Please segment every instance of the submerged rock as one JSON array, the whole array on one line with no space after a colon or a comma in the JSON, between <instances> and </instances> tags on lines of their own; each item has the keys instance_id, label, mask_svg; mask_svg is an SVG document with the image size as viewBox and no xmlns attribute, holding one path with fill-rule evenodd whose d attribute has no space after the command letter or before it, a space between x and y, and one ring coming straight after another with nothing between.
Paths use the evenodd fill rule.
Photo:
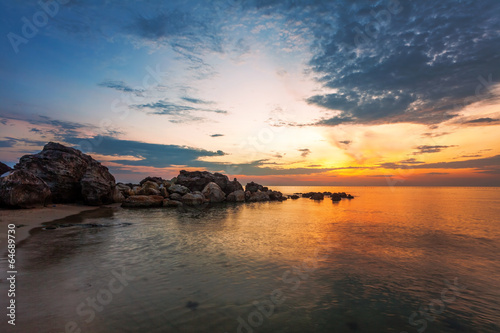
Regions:
<instances>
[{"instance_id":1,"label":"submerged rock","mask_svg":"<svg viewBox=\"0 0 500 333\"><path fill-rule=\"evenodd\" d=\"M336 193L332 193L331 198L332 201L341 201L342 198L340 194Z\"/></svg>"},{"instance_id":2,"label":"submerged rock","mask_svg":"<svg viewBox=\"0 0 500 333\"><path fill-rule=\"evenodd\" d=\"M0 206L14 208L29 208L41 205L45 205L51 194L49 186L41 179L29 172L22 170L15 170L7 176L0 178Z\"/></svg>"},{"instance_id":3,"label":"submerged rock","mask_svg":"<svg viewBox=\"0 0 500 333\"><path fill-rule=\"evenodd\" d=\"M313 193L310 198L310 199L315 200L323 200L324 198L324 194L322 193Z\"/></svg>"},{"instance_id":4,"label":"submerged rock","mask_svg":"<svg viewBox=\"0 0 500 333\"><path fill-rule=\"evenodd\" d=\"M161 207L163 204L164 198L161 196L152 195L148 196L144 195L134 195L136 196L132 196L128 197L125 201L124 200L121 206L127 208L148 208Z\"/></svg>"}]
</instances>

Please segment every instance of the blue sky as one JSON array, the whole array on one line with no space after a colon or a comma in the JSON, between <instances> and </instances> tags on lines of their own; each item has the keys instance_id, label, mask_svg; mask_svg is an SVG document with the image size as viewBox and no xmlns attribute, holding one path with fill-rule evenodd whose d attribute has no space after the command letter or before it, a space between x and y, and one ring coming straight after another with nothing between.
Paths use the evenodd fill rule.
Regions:
<instances>
[{"instance_id":1,"label":"blue sky","mask_svg":"<svg viewBox=\"0 0 500 333\"><path fill-rule=\"evenodd\" d=\"M387 184L396 179L399 184L425 184L500 185L498 168L500 111L498 100L500 93L500 3L496 1L314 1L112 1L0 1L2 40L0 44L0 160L12 166L22 154L38 152L46 141L56 141L82 149L109 166L119 180L134 181L146 175L174 176L181 169L203 169L280 184Z\"/></svg>"}]
</instances>

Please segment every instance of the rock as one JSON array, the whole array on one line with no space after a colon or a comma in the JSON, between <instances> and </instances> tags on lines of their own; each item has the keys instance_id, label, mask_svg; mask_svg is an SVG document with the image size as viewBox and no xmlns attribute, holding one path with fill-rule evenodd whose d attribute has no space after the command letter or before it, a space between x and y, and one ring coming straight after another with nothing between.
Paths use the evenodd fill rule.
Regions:
<instances>
[{"instance_id":1,"label":"rock","mask_svg":"<svg viewBox=\"0 0 500 333\"><path fill-rule=\"evenodd\" d=\"M260 190L261 191L263 191L264 187L261 185L254 182L249 182L251 183L247 183L247 185L245 187L245 191L250 191L248 192L254 193Z\"/></svg>"},{"instance_id":2,"label":"rock","mask_svg":"<svg viewBox=\"0 0 500 333\"><path fill-rule=\"evenodd\" d=\"M126 199L122 204L121 206L127 208L148 208L161 207L163 204L164 198L161 196L152 195L148 196L144 195L138 195L134 196L131 196Z\"/></svg>"},{"instance_id":3,"label":"rock","mask_svg":"<svg viewBox=\"0 0 500 333\"><path fill-rule=\"evenodd\" d=\"M193 206L200 205L204 203L205 203L205 199L204 195L200 192L194 192L192 193L188 193L183 196L181 200L183 204L190 206Z\"/></svg>"},{"instance_id":4,"label":"rock","mask_svg":"<svg viewBox=\"0 0 500 333\"><path fill-rule=\"evenodd\" d=\"M12 170L10 167L5 164L1 162L0 163L0 176Z\"/></svg>"},{"instance_id":5,"label":"rock","mask_svg":"<svg viewBox=\"0 0 500 333\"><path fill-rule=\"evenodd\" d=\"M140 190L138 191L138 195L160 195L159 185L155 182L149 181L147 181L143 183Z\"/></svg>"},{"instance_id":6,"label":"rock","mask_svg":"<svg viewBox=\"0 0 500 333\"><path fill-rule=\"evenodd\" d=\"M244 202L245 200L245 192L242 190L238 190L229 194L226 199L229 202Z\"/></svg>"},{"instance_id":7,"label":"rock","mask_svg":"<svg viewBox=\"0 0 500 333\"><path fill-rule=\"evenodd\" d=\"M21 157L19 163L15 165L14 169L27 171L41 179L49 186L51 193L51 198L54 203L68 203L82 201L88 204L97 205L102 204L111 203L114 192L115 180L106 167L102 165L91 157L73 148L66 147L57 143L51 142L46 145L40 153Z\"/></svg>"},{"instance_id":8,"label":"rock","mask_svg":"<svg viewBox=\"0 0 500 333\"><path fill-rule=\"evenodd\" d=\"M187 187L182 185L176 184L169 187L168 190L171 193L177 193L181 195L184 195L190 192L190 189Z\"/></svg>"},{"instance_id":9,"label":"rock","mask_svg":"<svg viewBox=\"0 0 500 333\"><path fill-rule=\"evenodd\" d=\"M169 198L172 200L180 201L182 197L183 196L178 193L173 193L169 195Z\"/></svg>"},{"instance_id":10,"label":"rock","mask_svg":"<svg viewBox=\"0 0 500 333\"><path fill-rule=\"evenodd\" d=\"M142 189L142 187L140 186L134 186L132 189L132 195L139 195L139 193Z\"/></svg>"},{"instance_id":11,"label":"rock","mask_svg":"<svg viewBox=\"0 0 500 333\"><path fill-rule=\"evenodd\" d=\"M218 185L214 182L209 182L205 187L202 192L203 195L212 203L216 203L224 201L226 196L224 192L222 190L219 185Z\"/></svg>"},{"instance_id":12,"label":"rock","mask_svg":"<svg viewBox=\"0 0 500 333\"><path fill-rule=\"evenodd\" d=\"M324 198L324 194L322 193L314 193L310 198L310 199L315 200L323 200Z\"/></svg>"},{"instance_id":13,"label":"rock","mask_svg":"<svg viewBox=\"0 0 500 333\"><path fill-rule=\"evenodd\" d=\"M341 199L342 199L340 194L338 193L332 193L331 198L332 201L341 201Z\"/></svg>"},{"instance_id":14,"label":"rock","mask_svg":"<svg viewBox=\"0 0 500 333\"><path fill-rule=\"evenodd\" d=\"M147 182L153 182L159 185L163 183L165 180L160 177L149 177L149 176L144 179L140 181L140 185L142 186Z\"/></svg>"},{"instance_id":15,"label":"rock","mask_svg":"<svg viewBox=\"0 0 500 333\"><path fill-rule=\"evenodd\" d=\"M250 198L252 194L250 191L245 191L245 199L247 202Z\"/></svg>"},{"instance_id":16,"label":"rock","mask_svg":"<svg viewBox=\"0 0 500 333\"><path fill-rule=\"evenodd\" d=\"M115 180L106 167L102 166L99 162L92 160L80 181L81 189L81 194L82 194L84 203L88 205L100 205L112 203L114 194Z\"/></svg>"},{"instance_id":17,"label":"rock","mask_svg":"<svg viewBox=\"0 0 500 333\"><path fill-rule=\"evenodd\" d=\"M176 180L178 184L188 187L192 191L201 191L205 188L208 183L213 182L217 184L224 192L226 195L233 192L237 190L243 189L240 183L235 179L233 181L229 181L229 178L225 175L218 173L213 174L209 172L205 171L194 171L190 172L188 171L182 170Z\"/></svg>"},{"instance_id":18,"label":"rock","mask_svg":"<svg viewBox=\"0 0 500 333\"><path fill-rule=\"evenodd\" d=\"M268 194L271 201L282 201L287 199L285 198L284 198L281 192L277 191L267 191Z\"/></svg>"},{"instance_id":19,"label":"rock","mask_svg":"<svg viewBox=\"0 0 500 333\"><path fill-rule=\"evenodd\" d=\"M247 200L250 202L255 202L268 201L270 200L269 196L267 192L263 192L260 191L252 193L249 199Z\"/></svg>"},{"instance_id":20,"label":"rock","mask_svg":"<svg viewBox=\"0 0 500 333\"><path fill-rule=\"evenodd\" d=\"M168 198L169 196L169 194L167 188L162 185L164 184L160 185L160 196L161 194L164 198Z\"/></svg>"},{"instance_id":21,"label":"rock","mask_svg":"<svg viewBox=\"0 0 500 333\"><path fill-rule=\"evenodd\" d=\"M347 199L353 199L354 197L350 194L348 194L347 197Z\"/></svg>"},{"instance_id":22,"label":"rock","mask_svg":"<svg viewBox=\"0 0 500 333\"><path fill-rule=\"evenodd\" d=\"M45 205L51 194L49 186L41 179L29 172L22 170L15 170L7 176L0 178L0 206L14 208L29 208L41 205Z\"/></svg>"},{"instance_id":23,"label":"rock","mask_svg":"<svg viewBox=\"0 0 500 333\"><path fill-rule=\"evenodd\" d=\"M125 197L119 189L118 187L115 187L113 194L113 202L118 203L123 203L121 202L125 201Z\"/></svg>"},{"instance_id":24,"label":"rock","mask_svg":"<svg viewBox=\"0 0 500 333\"><path fill-rule=\"evenodd\" d=\"M125 198L129 196L130 196L131 188L129 186L122 183L117 183L115 187L115 189L118 189Z\"/></svg>"},{"instance_id":25,"label":"rock","mask_svg":"<svg viewBox=\"0 0 500 333\"><path fill-rule=\"evenodd\" d=\"M295 195L291 195L290 198L294 200L301 198L298 196L300 195L293 194Z\"/></svg>"},{"instance_id":26,"label":"rock","mask_svg":"<svg viewBox=\"0 0 500 333\"><path fill-rule=\"evenodd\" d=\"M234 178L234 180L228 182L226 187L222 189L227 195L234 192L239 191L243 191L243 186L238 182L236 178Z\"/></svg>"},{"instance_id":27,"label":"rock","mask_svg":"<svg viewBox=\"0 0 500 333\"><path fill-rule=\"evenodd\" d=\"M183 205L183 203L179 201L175 200L168 199L164 199L163 202L163 207L168 207L166 208L175 207L182 207Z\"/></svg>"}]
</instances>

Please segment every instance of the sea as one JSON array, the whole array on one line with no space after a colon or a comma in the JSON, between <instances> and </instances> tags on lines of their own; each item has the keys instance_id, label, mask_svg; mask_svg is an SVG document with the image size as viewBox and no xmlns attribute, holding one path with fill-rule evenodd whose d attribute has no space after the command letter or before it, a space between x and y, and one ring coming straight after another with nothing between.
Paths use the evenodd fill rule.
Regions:
<instances>
[{"instance_id":1,"label":"sea","mask_svg":"<svg viewBox=\"0 0 500 333\"><path fill-rule=\"evenodd\" d=\"M333 203L328 197L319 202L304 198L279 202L217 204L181 209L125 209L118 207L104 207L48 223L32 230L30 237L17 246L16 307L16 326L7 324L7 253L2 253L0 265L1 332L149 332L211 332L215 333L292 332L427 332L500 332L500 187L276 187L271 188L289 194L300 192L348 192L356 198Z\"/></svg>"}]
</instances>

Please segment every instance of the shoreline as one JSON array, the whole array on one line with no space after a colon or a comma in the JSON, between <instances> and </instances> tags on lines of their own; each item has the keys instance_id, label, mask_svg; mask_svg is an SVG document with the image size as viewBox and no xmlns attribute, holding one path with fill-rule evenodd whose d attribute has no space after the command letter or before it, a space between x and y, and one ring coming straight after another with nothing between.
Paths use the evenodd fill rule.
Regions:
<instances>
[{"instance_id":1,"label":"shoreline","mask_svg":"<svg viewBox=\"0 0 500 333\"><path fill-rule=\"evenodd\" d=\"M22 224L22 227L16 228L16 243L18 244L28 238L32 229L39 227L44 223L74 215L85 211L99 209L101 206L88 206L81 204L58 204L45 207L26 209L0 209L0 243L2 247L7 234L7 225L12 223L17 226Z\"/></svg>"}]
</instances>

